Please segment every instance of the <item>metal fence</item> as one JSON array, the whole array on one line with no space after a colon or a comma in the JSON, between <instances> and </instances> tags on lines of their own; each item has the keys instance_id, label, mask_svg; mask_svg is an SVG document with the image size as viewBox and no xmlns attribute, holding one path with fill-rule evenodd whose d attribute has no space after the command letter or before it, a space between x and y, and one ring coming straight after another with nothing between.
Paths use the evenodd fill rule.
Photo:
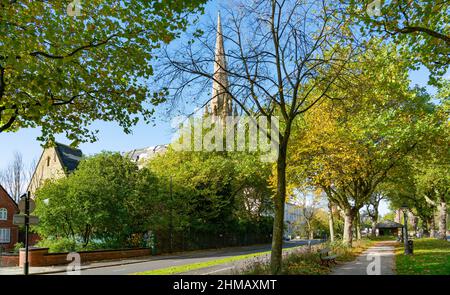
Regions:
<instances>
[{"instance_id":1,"label":"metal fence","mask_svg":"<svg viewBox=\"0 0 450 295\"><path fill-rule=\"evenodd\" d=\"M221 248L225 247L244 246L258 244L271 243L271 234L266 232L266 233L252 231L240 232L199 231L189 230L190 229L183 231L174 231L172 235L167 232L162 232L156 233L157 247L158 253L166 253L182 251Z\"/></svg>"}]
</instances>

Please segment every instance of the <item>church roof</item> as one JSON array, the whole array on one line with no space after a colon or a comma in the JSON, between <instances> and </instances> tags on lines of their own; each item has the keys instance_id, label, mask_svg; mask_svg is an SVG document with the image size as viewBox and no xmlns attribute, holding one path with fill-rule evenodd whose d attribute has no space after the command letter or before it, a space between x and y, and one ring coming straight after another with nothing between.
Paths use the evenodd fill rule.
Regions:
<instances>
[{"instance_id":1,"label":"church roof","mask_svg":"<svg viewBox=\"0 0 450 295\"><path fill-rule=\"evenodd\" d=\"M76 169L83 155L81 150L76 148L75 148L59 143L55 142L55 148L59 158L60 158L62 164L66 171L70 173Z\"/></svg>"},{"instance_id":2,"label":"church roof","mask_svg":"<svg viewBox=\"0 0 450 295\"><path fill-rule=\"evenodd\" d=\"M212 85L212 97L210 103L210 105L205 107L205 114L211 114L215 116L231 116L233 112L232 107L232 100L227 90L229 86L227 67L226 57L224 45L224 39L222 31L220 12L218 15L217 24L216 45L215 49L214 66L214 77Z\"/></svg>"},{"instance_id":3,"label":"church roof","mask_svg":"<svg viewBox=\"0 0 450 295\"><path fill-rule=\"evenodd\" d=\"M376 227L377 228L402 228L403 226L402 224L392 221L388 220L377 224Z\"/></svg>"}]
</instances>

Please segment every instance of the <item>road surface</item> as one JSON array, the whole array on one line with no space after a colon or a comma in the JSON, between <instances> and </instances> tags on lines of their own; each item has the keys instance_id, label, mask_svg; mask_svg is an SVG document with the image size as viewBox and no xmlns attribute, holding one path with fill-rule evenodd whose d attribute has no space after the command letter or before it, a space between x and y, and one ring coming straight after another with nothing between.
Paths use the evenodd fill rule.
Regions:
<instances>
[{"instance_id":1,"label":"road surface","mask_svg":"<svg viewBox=\"0 0 450 295\"><path fill-rule=\"evenodd\" d=\"M262 252L271 250L271 245L260 245L258 246L254 246L234 248L229 248L214 250L199 251L170 256L162 256L151 261L140 262L136 263L88 269L81 270L81 275L123 275L152 270L161 269L174 266L203 262L235 256ZM234 268L241 268L247 260L243 260L232 263L223 264L189 272L182 274L232 274ZM290 241L284 242L283 248L286 249L309 244L307 240L294 240ZM318 240L313 240L311 244L317 244L321 242ZM52 275L64 275L67 273L63 272L61 273L55 273Z\"/></svg>"}]
</instances>

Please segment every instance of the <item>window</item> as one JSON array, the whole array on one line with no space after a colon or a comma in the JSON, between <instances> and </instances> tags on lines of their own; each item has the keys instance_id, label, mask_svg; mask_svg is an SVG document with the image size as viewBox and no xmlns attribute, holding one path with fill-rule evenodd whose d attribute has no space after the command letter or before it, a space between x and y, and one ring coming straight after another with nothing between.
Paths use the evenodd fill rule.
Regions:
<instances>
[{"instance_id":1,"label":"window","mask_svg":"<svg viewBox=\"0 0 450 295\"><path fill-rule=\"evenodd\" d=\"M0 228L0 243L10 243L10 229L8 228Z\"/></svg>"},{"instance_id":2,"label":"window","mask_svg":"<svg viewBox=\"0 0 450 295\"><path fill-rule=\"evenodd\" d=\"M50 166L50 162L51 158L49 157L47 157L47 166Z\"/></svg>"},{"instance_id":3,"label":"window","mask_svg":"<svg viewBox=\"0 0 450 295\"><path fill-rule=\"evenodd\" d=\"M0 208L0 220L7 220L8 218L7 213L7 209L5 208Z\"/></svg>"}]
</instances>

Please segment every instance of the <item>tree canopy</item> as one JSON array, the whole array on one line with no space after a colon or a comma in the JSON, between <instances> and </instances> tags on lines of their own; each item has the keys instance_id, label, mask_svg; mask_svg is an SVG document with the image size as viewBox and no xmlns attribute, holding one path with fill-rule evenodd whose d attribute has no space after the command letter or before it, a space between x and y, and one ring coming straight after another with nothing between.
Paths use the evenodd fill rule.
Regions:
<instances>
[{"instance_id":1,"label":"tree canopy","mask_svg":"<svg viewBox=\"0 0 450 295\"><path fill-rule=\"evenodd\" d=\"M392 1L370 0L364 1L352 0L350 1L345 1L347 12L354 19L358 21L360 26L361 32L370 36L372 34L381 35L391 39L394 43L398 44L401 51L414 68L421 63L428 68L432 74L430 82L434 84L439 83L439 78L446 74L450 60L450 30L448 25L450 22L450 3L446 1L423 0L417 1L404 0Z\"/></svg>"},{"instance_id":2,"label":"tree canopy","mask_svg":"<svg viewBox=\"0 0 450 295\"><path fill-rule=\"evenodd\" d=\"M18 1L0 0L0 132L14 131L26 127L42 127L41 140L48 140L58 133L64 133L66 137L74 142L85 140L94 140L96 132L87 127L93 120L116 121L127 133L140 117L147 121L151 120L154 106L162 101L158 94L152 95L147 79L153 74L152 62L154 49L176 38L187 26L190 15L201 10L201 6L207 0L119 1L84 1L78 15L68 14L70 1Z\"/></svg>"},{"instance_id":3,"label":"tree canopy","mask_svg":"<svg viewBox=\"0 0 450 295\"><path fill-rule=\"evenodd\" d=\"M299 127L292 147L290 173L291 179L299 185L322 188L333 203L338 205L346 214L346 223L349 228L344 232L344 243L351 243L352 236L351 232L352 222L362 206L367 203L379 184L386 180L393 168L401 164L401 160L415 148L418 143L426 140L432 120L431 115L433 108L429 101L431 97L419 89L410 89L404 63L398 62L399 58L394 49L374 44L373 51L369 51L357 62L353 64L355 76L351 81L342 81L331 95L337 99L324 102L303 117L303 120L298 123Z\"/></svg>"}]
</instances>

